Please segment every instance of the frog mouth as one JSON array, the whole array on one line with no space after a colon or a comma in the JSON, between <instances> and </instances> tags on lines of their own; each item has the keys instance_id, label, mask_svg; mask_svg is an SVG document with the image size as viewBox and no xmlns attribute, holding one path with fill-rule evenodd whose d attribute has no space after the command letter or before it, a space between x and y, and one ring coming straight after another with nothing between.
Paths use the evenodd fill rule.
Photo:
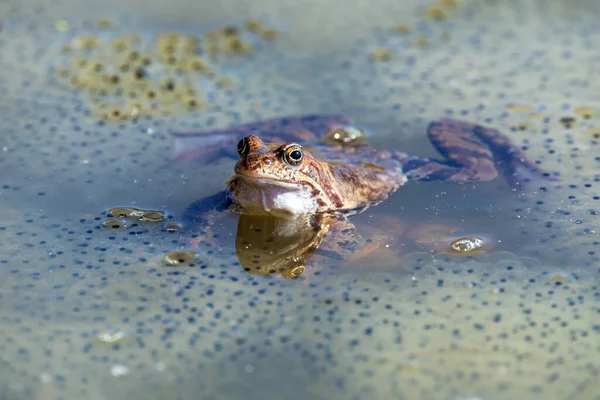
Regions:
<instances>
[{"instance_id":1,"label":"frog mouth","mask_svg":"<svg viewBox=\"0 0 600 400\"><path fill-rule=\"evenodd\" d=\"M235 178L250 182L255 185L260 186L275 186L284 187L289 189L300 190L302 187L302 185L298 183L292 183L277 179L269 177L257 176L251 176L240 173L236 173Z\"/></svg>"}]
</instances>

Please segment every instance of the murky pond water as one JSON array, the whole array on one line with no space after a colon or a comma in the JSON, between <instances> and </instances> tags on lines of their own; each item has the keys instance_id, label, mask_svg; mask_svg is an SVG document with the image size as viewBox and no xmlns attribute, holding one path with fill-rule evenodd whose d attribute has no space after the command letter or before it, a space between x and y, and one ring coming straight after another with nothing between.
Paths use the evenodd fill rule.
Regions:
<instances>
[{"instance_id":1,"label":"murky pond water","mask_svg":"<svg viewBox=\"0 0 600 400\"><path fill-rule=\"evenodd\" d=\"M600 209L600 106L599 67L600 7L596 1L340 1L112 2L55 1L0 2L0 117L0 399L242 399L468 399L598 399L600 363L599 215ZM372 241L362 256L346 262L318 255L299 279L244 271L235 248L237 217L229 216L219 228L220 249L194 248L194 233L177 226L185 207L195 200L219 191L232 171L233 159L222 158L207 166L194 161L172 164L173 132L200 130L285 115L310 113L345 113L368 132L371 143L424 156L438 156L424 134L428 121L445 115L487 124L505 132L545 169L560 176L560 182L532 182L526 195L511 191L501 179L481 184L408 183L382 204L352 219L361 234ZM445 251L451 241L463 237L483 237L487 252L457 257ZM108 215L115 206L161 211L141 220Z\"/></svg>"}]
</instances>

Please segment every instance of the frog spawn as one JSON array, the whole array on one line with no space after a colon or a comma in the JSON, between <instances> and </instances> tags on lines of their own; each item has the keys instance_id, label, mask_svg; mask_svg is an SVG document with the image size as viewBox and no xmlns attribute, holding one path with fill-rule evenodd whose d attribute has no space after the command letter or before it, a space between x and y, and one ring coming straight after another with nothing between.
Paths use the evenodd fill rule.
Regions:
<instances>
[{"instance_id":1,"label":"frog spawn","mask_svg":"<svg viewBox=\"0 0 600 400\"><path fill-rule=\"evenodd\" d=\"M107 211L107 216L149 223L153 224L166 221L171 216L167 217L164 211L156 210L147 210L131 207L115 207ZM197 256L195 251L175 250L166 253L162 258L162 263L167 266L193 266ZM101 225L108 229L121 229L130 227L123 221L112 218L108 218ZM175 222L170 222L162 225L162 231L173 233L182 230L182 225ZM136 227L138 225L133 223L132 227Z\"/></svg>"},{"instance_id":2,"label":"frog spawn","mask_svg":"<svg viewBox=\"0 0 600 400\"><path fill-rule=\"evenodd\" d=\"M598 118L579 119L568 129L559 122L583 104L555 104L568 89L585 99L590 93L585 87L573 87L542 57L541 62L553 88L536 90L552 121L533 118L530 127L513 133L545 162L564 166L562 187L538 187L532 201L515 204L511 215L519 229L517 237L539 236L546 247L539 250L556 258L563 269L505 252L456 261L450 256L417 252L406 255L405 270L374 274L362 272L340 273L335 264L314 273L308 285L299 285L305 278L275 284L269 277L257 279L243 272L231 252L204 253L196 268L159 268L154 258L185 244L176 235L128 234L95 230L105 217L89 218L67 208L68 213L52 216L51 201L60 187L44 187L28 178L26 185L17 180L22 169L34 177L49 171L45 181L74 179L76 190L86 187L94 198L106 193L105 166L78 163L84 155L105 162L113 167L112 154L93 135L109 138L113 131L118 132L119 152L147 166L156 162L155 153L131 151L148 146L130 125L103 130L81 123L76 107L65 101L68 118L44 107L34 107L34 116L22 110L7 115L6 126L19 132L1 153L3 166L17 166L1 184L3 200L14 205L30 199L40 206L20 212L2 207L2 261L4 266L2 324L3 381L6 397L23 398L134 397L222 397L224 384L251 397L261 389L263 398L275 397L282 381L297 398L350 398L360 392L375 398L518 398L593 398L597 393L597 330L592 316L597 313L598 250L598 161L594 135L586 133ZM476 118L494 118L494 123L507 127L524 117L509 113L504 121L488 105L521 98L519 88L523 59L490 52L486 39L500 39L491 33L496 19L487 19L482 5L473 16L487 27L473 39L482 39L475 60L495 62L485 66L488 80L462 82L473 92L465 99L446 100L442 91L427 99L427 83L440 83L432 76L384 85L383 89L420 84L406 93L393 92L383 100L376 79L355 85L346 98L362 99L398 119L394 134L421 134L420 125L390 105L398 95L404 107L424 118L450 112ZM65 140L79 141L84 136L87 144L69 154L81 172L60 171L62 156L44 155L40 143L50 140L53 149ZM413 71L388 62L378 78L407 73L415 76L434 67L441 77L447 69L427 63L427 54L418 57ZM577 39L567 46L546 30L551 43L536 39L536 48L574 51L570 64L584 64ZM121 343L97 343L98 331L125 324L132 339ZM566 27L565 36L580 38L570 27L591 23L583 13L577 23ZM498 16L503 28L519 32L521 25ZM148 170L161 192L173 176L161 178ZM464 67L465 54L459 52L443 63L458 61ZM505 73L512 88L494 80L495 74ZM131 192L132 201L149 196L147 191ZM155 147L167 147L169 142L156 137ZM339 89L332 83L322 85L329 93ZM28 153L18 155L19 144L27 145ZM502 42L502 48L517 50L512 42ZM336 108L349 105L337 99ZM511 70L501 70L505 59ZM473 103L487 104L483 111ZM493 8L494 18L503 7ZM217 120L224 127L230 120ZM459 26L452 37L462 34ZM176 193L186 192L179 184Z\"/></svg>"},{"instance_id":3,"label":"frog spawn","mask_svg":"<svg viewBox=\"0 0 600 400\"><path fill-rule=\"evenodd\" d=\"M252 19L245 22L242 27L230 25L206 33L199 37L173 32L157 34L152 44L137 34L126 34L107 36L107 32L101 32L97 35L80 34L74 37L61 48L63 54L70 57L61 65L55 66L54 74L61 83L88 94L91 104L91 114L106 121L123 121L155 116L163 116L192 111L206 111L210 106L198 81L207 80L217 89L231 89L237 85L232 78L219 73L219 61L230 56L247 56L255 51L250 44L248 34L265 41L272 41L277 36L276 31L257 19ZM115 25L97 24L100 31L113 31Z\"/></svg>"},{"instance_id":4,"label":"frog spawn","mask_svg":"<svg viewBox=\"0 0 600 400\"><path fill-rule=\"evenodd\" d=\"M168 219L164 211L156 210L146 210L130 207L119 207L115 208L111 208L108 212L108 217L116 217L126 219L134 220L144 222L162 222ZM110 221L115 221L111 219Z\"/></svg>"}]
</instances>

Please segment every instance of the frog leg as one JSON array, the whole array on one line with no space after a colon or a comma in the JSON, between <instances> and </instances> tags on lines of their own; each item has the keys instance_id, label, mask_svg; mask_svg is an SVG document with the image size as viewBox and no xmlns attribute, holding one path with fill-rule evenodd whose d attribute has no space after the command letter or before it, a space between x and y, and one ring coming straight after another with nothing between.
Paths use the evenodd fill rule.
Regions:
<instances>
[{"instance_id":1,"label":"frog leg","mask_svg":"<svg viewBox=\"0 0 600 400\"><path fill-rule=\"evenodd\" d=\"M432 143L447 160L440 161L416 157L407 157L402 161L404 174L410 179L420 181L443 181L464 183L494 180L500 173L504 176L511 187L515 188L530 179L557 180L527 158L526 154L505 135L495 129L480 125L458 120L448 119L443 119L431 122L427 129L428 135Z\"/></svg>"},{"instance_id":2,"label":"frog leg","mask_svg":"<svg viewBox=\"0 0 600 400\"><path fill-rule=\"evenodd\" d=\"M173 161L177 162L197 159L205 163L210 163L222 157L237 158L237 144L239 140L251 134L259 137L266 142L277 142L281 143L293 141L315 141L328 130L350 124L351 120L348 116L337 114L330 115L311 115L289 116L247 123L222 129L216 129L194 132L183 132L175 133L174 152Z\"/></svg>"},{"instance_id":3,"label":"frog leg","mask_svg":"<svg viewBox=\"0 0 600 400\"><path fill-rule=\"evenodd\" d=\"M218 246L218 243L215 241L211 231L211 227L215 222L229 211L233 203L231 196L227 191L222 191L213 195L205 197L195 201L188 206L183 213L182 220L186 228L196 233L192 243L193 247L198 248L201 242L214 246Z\"/></svg>"}]
</instances>

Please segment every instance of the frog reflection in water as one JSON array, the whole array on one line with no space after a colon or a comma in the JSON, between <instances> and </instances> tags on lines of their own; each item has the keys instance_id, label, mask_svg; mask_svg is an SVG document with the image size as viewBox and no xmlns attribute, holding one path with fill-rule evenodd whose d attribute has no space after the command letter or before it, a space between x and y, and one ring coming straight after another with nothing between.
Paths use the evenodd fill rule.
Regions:
<instances>
[{"instance_id":1,"label":"frog reflection in water","mask_svg":"<svg viewBox=\"0 0 600 400\"><path fill-rule=\"evenodd\" d=\"M227 181L225 190L194 202L184 213L184 220L191 223L210 238L208 233L218 217L227 212L241 213L240 227L251 219L257 224L261 215L273 219L271 240L285 231L299 233L298 246L294 251L286 251L286 246L281 246L281 259L271 259L258 269L272 273L299 270L320 246L327 254L336 254L343 258L360 248L362 239L346 217L380 203L408 181L440 181L462 183L489 181L502 174L512 188L519 188L529 178L554 180L524 154L508 137L495 129L458 120L444 119L431 122L427 129L428 137L445 159L437 160L411 155L391 149L374 148L368 145L361 130L353 126L349 117L342 115L308 115L287 117L244 124L225 129L177 134L175 143L176 159L197 159L207 164L223 156L237 158L233 176ZM240 240L238 228L238 253L250 247ZM241 264L252 273L251 260Z\"/></svg>"}]
</instances>

